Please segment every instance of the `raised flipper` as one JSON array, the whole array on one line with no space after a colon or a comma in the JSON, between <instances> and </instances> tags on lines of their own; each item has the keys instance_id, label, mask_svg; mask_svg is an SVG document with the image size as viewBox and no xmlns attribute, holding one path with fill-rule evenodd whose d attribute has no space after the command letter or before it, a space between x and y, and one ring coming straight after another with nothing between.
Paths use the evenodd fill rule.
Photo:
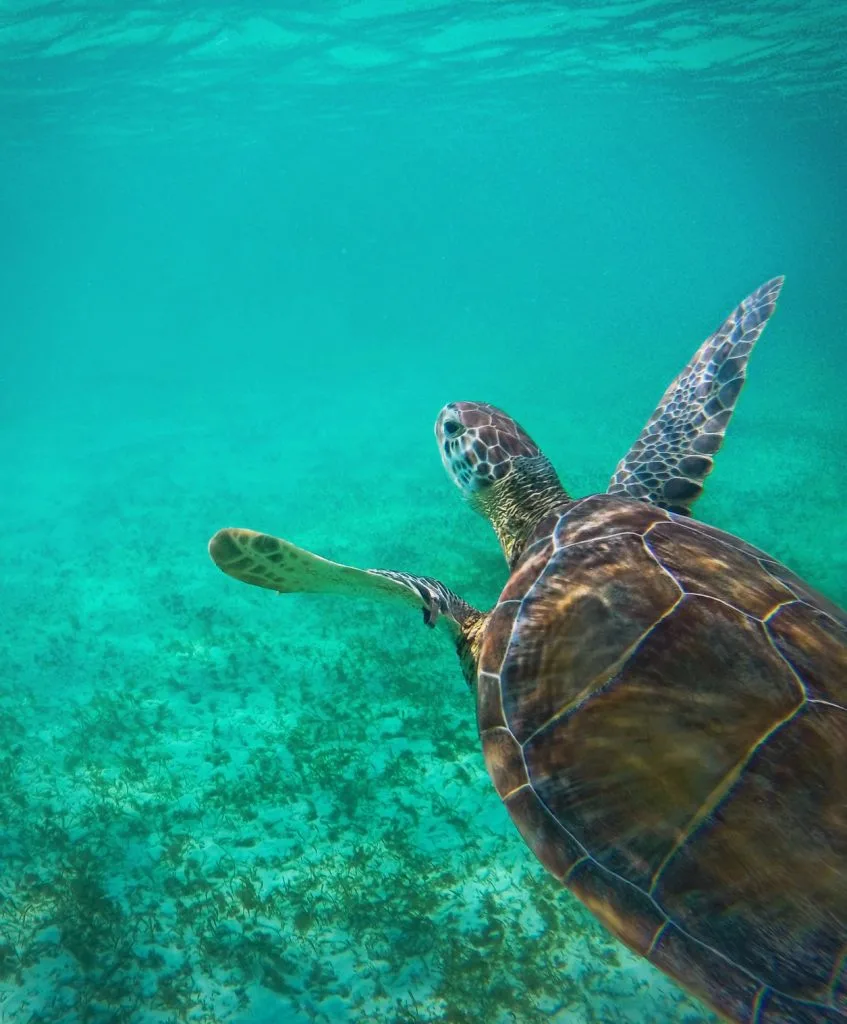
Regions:
<instances>
[{"instance_id":1,"label":"raised flipper","mask_svg":"<svg viewBox=\"0 0 847 1024\"><path fill-rule=\"evenodd\" d=\"M400 601L423 609L424 621L432 627L441 616L456 630L470 614L479 614L438 580L387 570L363 570L324 559L283 539L246 529L226 528L217 532L209 542L209 552L212 559L223 572L243 582L283 593L329 593Z\"/></svg>"},{"instance_id":2,"label":"raised flipper","mask_svg":"<svg viewBox=\"0 0 847 1024\"><path fill-rule=\"evenodd\" d=\"M705 480L712 469L714 456L720 448L745 378L749 356L775 306L784 278L780 276L765 283L743 301L712 336L702 344L690 362L668 388L655 411L629 452L619 463L608 488L608 493L636 498L684 515L691 515L691 507L702 492Z\"/></svg>"}]
</instances>

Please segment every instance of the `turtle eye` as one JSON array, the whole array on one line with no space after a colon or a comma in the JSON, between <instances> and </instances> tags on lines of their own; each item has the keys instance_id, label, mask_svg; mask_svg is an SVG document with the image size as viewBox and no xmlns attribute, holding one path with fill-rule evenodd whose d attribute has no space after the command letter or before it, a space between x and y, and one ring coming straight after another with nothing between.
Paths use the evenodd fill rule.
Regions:
<instances>
[{"instance_id":1,"label":"turtle eye","mask_svg":"<svg viewBox=\"0 0 847 1024\"><path fill-rule=\"evenodd\" d=\"M443 429L446 436L453 438L457 436L465 430L463 426L457 419L446 419L443 425Z\"/></svg>"}]
</instances>

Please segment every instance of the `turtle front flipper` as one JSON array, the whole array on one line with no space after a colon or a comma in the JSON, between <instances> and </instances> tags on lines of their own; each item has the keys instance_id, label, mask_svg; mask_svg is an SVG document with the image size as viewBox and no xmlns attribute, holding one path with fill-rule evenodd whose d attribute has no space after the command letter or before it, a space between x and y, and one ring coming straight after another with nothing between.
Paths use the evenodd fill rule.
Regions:
<instances>
[{"instance_id":1,"label":"turtle front flipper","mask_svg":"<svg viewBox=\"0 0 847 1024\"><path fill-rule=\"evenodd\" d=\"M402 572L371 569L364 570L331 561L299 547L283 539L246 529L224 528L216 533L209 542L209 552L212 559L223 572L243 582L283 593L327 593L402 601L422 608L426 625L434 626L440 617L460 631L468 618L480 614L439 581Z\"/></svg>"},{"instance_id":2,"label":"turtle front flipper","mask_svg":"<svg viewBox=\"0 0 847 1024\"><path fill-rule=\"evenodd\" d=\"M720 448L745 378L748 359L753 348L774 309L784 278L780 276L768 281L742 301L716 332L703 343L688 364L668 388L647 424L630 450L619 463L607 493L633 497L685 515L691 515L691 507L702 492L705 479L712 469L714 456Z\"/></svg>"}]
</instances>

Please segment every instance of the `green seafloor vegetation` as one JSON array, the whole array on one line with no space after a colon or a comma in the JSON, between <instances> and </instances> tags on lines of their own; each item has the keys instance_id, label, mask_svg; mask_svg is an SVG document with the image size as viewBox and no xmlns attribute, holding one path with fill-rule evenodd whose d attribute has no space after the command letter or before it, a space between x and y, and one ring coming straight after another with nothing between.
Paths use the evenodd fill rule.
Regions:
<instances>
[{"instance_id":1,"label":"green seafloor vegetation","mask_svg":"<svg viewBox=\"0 0 847 1024\"><path fill-rule=\"evenodd\" d=\"M494 602L506 573L493 533L463 505L441 469L431 425L446 400L487 399L513 413L551 456L572 494L601 491L671 378L739 300L771 275L788 276L697 515L768 550L843 605L847 601L844 442L847 431L845 101L847 10L840 4L536 3L334 1L317 7L41 5L0 3L0 1023L5 1024L288 1024L360 1022L703 1024L716 1018L614 939L546 875L517 835L483 770L470 696L451 650L404 609L311 596L279 597L225 579L208 560L206 541L222 525L264 529L343 562L435 575L480 606Z\"/></svg>"}]
</instances>

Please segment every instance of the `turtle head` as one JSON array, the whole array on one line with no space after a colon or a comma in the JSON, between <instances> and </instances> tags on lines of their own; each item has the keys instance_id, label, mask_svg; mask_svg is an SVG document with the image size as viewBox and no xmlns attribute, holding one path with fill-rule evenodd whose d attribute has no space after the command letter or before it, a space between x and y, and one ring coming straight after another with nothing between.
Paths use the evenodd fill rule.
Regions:
<instances>
[{"instance_id":1,"label":"turtle head","mask_svg":"<svg viewBox=\"0 0 847 1024\"><path fill-rule=\"evenodd\" d=\"M454 402L446 405L438 415L435 431L443 463L448 474L474 509L489 519L498 535L507 559L512 563L518 558L531 531L540 519L557 505L569 500L550 462L532 439L514 419L490 404L475 402Z\"/></svg>"},{"instance_id":2,"label":"turtle head","mask_svg":"<svg viewBox=\"0 0 847 1024\"><path fill-rule=\"evenodd\" d=\"M512 473L518 460L524 458L535 458L542 455L539 448L517 422L495 407L485 403L471 402L455 402L444 406L437 419L435 431L443 463L448 474L468 499L489 488Z\"/></svg>"}]
</instances>

